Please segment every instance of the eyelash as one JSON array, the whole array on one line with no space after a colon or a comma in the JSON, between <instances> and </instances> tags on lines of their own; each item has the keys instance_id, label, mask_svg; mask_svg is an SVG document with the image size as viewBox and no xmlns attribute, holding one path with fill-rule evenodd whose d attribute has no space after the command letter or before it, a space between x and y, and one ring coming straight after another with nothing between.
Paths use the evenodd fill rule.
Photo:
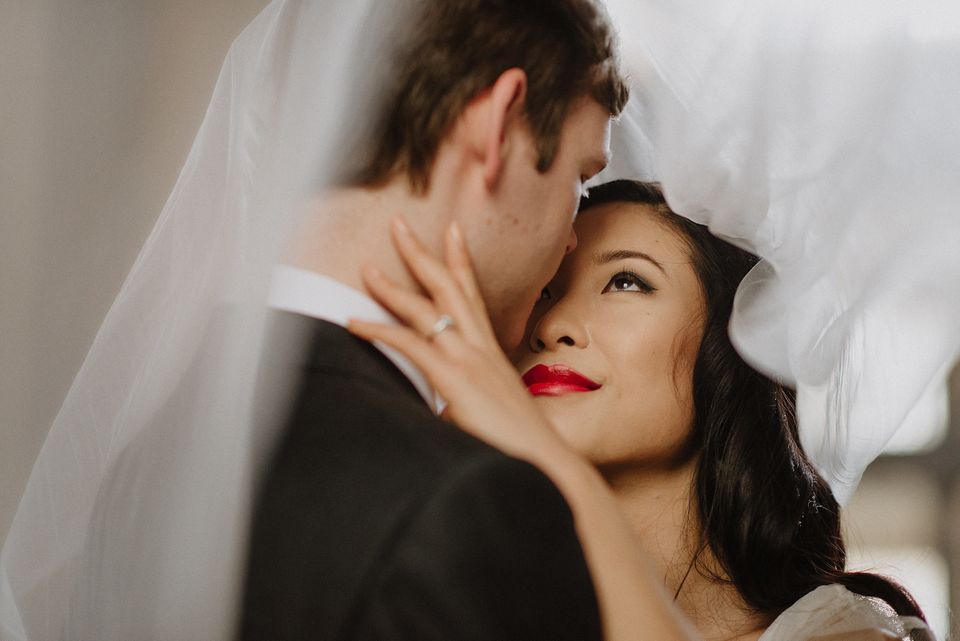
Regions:
<instances>
[{"instance_id":1,"label":"eyelash","mask_svg":"<svg viewBox=\"0 0 960 641\"><path fill-rule=\"evenodd\" d=\"M656 289L647 283L644 279L634 272L627 270L619 272L610 278L602 293L607 293L611 285L619 279L629 280L639 288L640 293L647 294L653 293ZM552 298L549 288L546 287L541 290L539 301L548 300ZM612 290L622 292L631 290Z\"/></svg>"},{"instance_id":2,"label":"eyelash","mask_svg":"<svg viewBox=\"0 0 960 641\"><path fill-rule=\"evenodd\" d=\"M625 270L617 273L609 280L602 293L608 293L608 291L618 292L631 291L627 289L611 289L611 287L617 280L629 280L631 285L636 285L639 289L641 293L648 294L657 290L650 285L641 277L632 271Z\"/></svg>"}]
</instances>

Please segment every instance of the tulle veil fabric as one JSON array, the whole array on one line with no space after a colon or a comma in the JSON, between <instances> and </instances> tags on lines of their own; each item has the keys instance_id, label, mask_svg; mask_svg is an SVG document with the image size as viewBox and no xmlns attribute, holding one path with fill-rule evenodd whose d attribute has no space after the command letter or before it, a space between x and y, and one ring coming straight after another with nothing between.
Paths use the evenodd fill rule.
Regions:
<instances>
[{"instance_id":1,"label":"tulle veil fabric","mask_svg":"<svg viewBox=\"0 0 960 641\"><path fill-rule=\"evenodd\" d=\"M895 434L947 421L947 377L960 352L960 182L960 7L949 0L922 0L918 2L735 0L609 0L634 78L633 98L615 133L615 162L602 178L637 177L659 180L674 211L708 225L713 232L763 257L738 290L730 333L741 354L757 368L797 386L801 441L842 504L848 501L867 465L877 457Z\"/></svg>"},{"instance_id":2,"label":"tulle veil fabric","mask_svg":"<svg viewBox=\"0 0 960 641\"><path fill-rule=\"evenodd\" d=\"M2 641L228 639L236 613L251 489L273 430L259 415L284 396L286 382L257 380L259 357L274 347L263 342L269 274L318 190L336 174L376 108L395 31L410 24L410 6L398 0L274 0L234 42L182 174L84 362L43 446L0 557L0 637ZM741 286L731 333L751 363L800 387L802 441L842 500L848 497L864 468L898 429L943 418L944 376L960 350L960 269L957 264L960 84L957 12L943 0L910 3L753 0L608 0L634 75L634 99L618 125L614 163L604 176L658 179L675 209L765 258Z\"/></svg>"},{"instance_id":3,"label":"tulle veil fabric","mask_svg":"<svg viewBox=\"0 0 960 641\"><path fill-rule=\"evenodd\" d=\"M0 557L0 638L4 641L229 639L236 612L251 489L258 461L270 439L270 424L258 419L272 399L282 398L285 381L256 380L260 355L275 347L263 343L269 275L317 191L342 168L343 154L377 105L387 60L385 47L407 21L408 6L399 0L275 0L235 40L224 62L207 112L177 183L107 316L49 432L33 470Z\"/></svg>"}]
</instances>

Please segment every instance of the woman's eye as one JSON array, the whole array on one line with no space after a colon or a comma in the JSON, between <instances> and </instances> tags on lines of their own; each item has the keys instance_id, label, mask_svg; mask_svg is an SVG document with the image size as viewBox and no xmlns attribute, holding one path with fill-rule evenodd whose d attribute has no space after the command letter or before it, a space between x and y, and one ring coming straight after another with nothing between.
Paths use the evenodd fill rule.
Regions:
<instances>
[{"instance_id":1,"label":"woman's eye","mask_svg":"<svg viewBox=\"0 0 960 641\"><path fill-rule=\"evenodd\" d=\"M620 272L612 277L604 289L602 293L615 292L619 292L636 291L644 293L650 293L656 289L647 283L637 274L630 272Z\"/></svg>"}]
</instances>

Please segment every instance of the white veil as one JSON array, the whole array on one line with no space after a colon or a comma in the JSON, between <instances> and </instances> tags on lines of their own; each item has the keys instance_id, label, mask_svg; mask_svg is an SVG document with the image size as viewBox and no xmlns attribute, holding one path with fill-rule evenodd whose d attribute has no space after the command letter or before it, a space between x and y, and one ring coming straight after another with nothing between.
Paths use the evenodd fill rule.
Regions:
<instances>
[{"instance_id":1,"label":"white veil","mask_svg":"<svg viewBox=\"0 0 960 641\"><path fill-rule=\"evenodd\" d=\"M960 351L960 103L960 8L951 0L892 1L676 0L607 0L623 39L626 58L634 79L633 98L615 133L615 162L603 178L642 177L660 180L672 208L766 259L740 285L731 326L732 339L746 359L764 371L797 385L801 441L842 504L848 500L866 467L897 433L947 421L946 378Z\"/></svg>"},{"instance_id":2,"label":"white veil","mask_svg":"<svg viewBox=\"0 0 960 641\"><path fill-rule=\"evenodd\" d=\"M94 342L43 446L0 557L0 637L2 641L228 639L236 613L251 483L270 430L253 417L254 397L280 398L282 381L265 391L255 375L262 352L269 275L311 194L337 172L345 138L370 119L389 30L402 23L400 0L274 0L236 41L227 57L202 127L166 206ZM864 468L899 427L942 418L944 375L960 349L960 270L957 265L960 98L957 21L947 0L906 3L746 0L614 0L608 3L635 71L635 98L620 125L620 155L610 174L659 178L673 207L762 255L767 261L749 276L740 293L732 331L738 347L757 366L799 383L803 442L841 499L847 498Z\"/></svg>"},{"instance_id":3,"label":"white veil","mask_svg":"<svg viewBox=\"0 0 960 641\"><path fill-rule=\"evenodd\" d=\"M380 0L275 0L237 37L228 54L201 127L171 195L104 322L50 430L34 468L0 557L0 638L5 641L199 639L210 641L230 638L238 599L252 477L270 430L253 416L254 398L280 397L283 382L254 379L262 352L269 276L311 195L339 169L340 157L375 105L386 55L378 49L395 38L388 32L402 23L400 3Z\"/></svg>"}]
</instances>

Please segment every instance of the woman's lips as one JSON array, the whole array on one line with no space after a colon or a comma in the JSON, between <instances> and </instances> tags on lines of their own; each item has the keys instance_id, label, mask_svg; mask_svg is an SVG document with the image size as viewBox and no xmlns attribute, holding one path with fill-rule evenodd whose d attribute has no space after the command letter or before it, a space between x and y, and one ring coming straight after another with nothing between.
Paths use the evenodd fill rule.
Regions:
<instances>
[{"instance_id":1,"label":"woman's lips","mask_svg":"<svg viewBox=\"0 0 960 641\"><path fill-rule=\"evenodd\" d=\"M572 392L585 392L597 390L602 386L567 366L561 365L547 366L539 363L526 372L522 377L530 393L535 396L557 396Z\"/></svg>"}]
</instances>

